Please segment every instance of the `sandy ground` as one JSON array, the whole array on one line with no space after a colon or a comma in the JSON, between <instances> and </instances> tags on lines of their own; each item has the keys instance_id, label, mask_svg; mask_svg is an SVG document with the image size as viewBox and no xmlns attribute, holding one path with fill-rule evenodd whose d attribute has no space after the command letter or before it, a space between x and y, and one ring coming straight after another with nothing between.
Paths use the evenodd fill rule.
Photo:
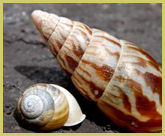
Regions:
<instances>
[{"instance_id":1,"label":"sandy ground","mask_svg":"<svg viewBox=\"0 0 165 136\"><path fill-rule=\"evenodd\" d=\"M3 23L3 43L3 95L3 132L22 132L24 133L35 132L21 127L14 118L14 112L16 108L18 98L25 88L33 84L41 82L58 84L69 90L75 97L78 101L81 107L83 112L87 117L83 123L77 126L69 128L62 128L51 132L64 133L62 132L91 133L103 133L105 132L112 133L131 132L123 128L118 127L105 117L98 109L95 104L85 99L76 89L73 85L70 79L60 68L53 56L48 49L45 43L44 43L35 27L34 27L30 18L30 15L33 10L38 9L54 13L61 16L64 16L76 21L80 21L87 24L91 27L104 30L114 35L119 38L127 40L132 42L148 51L161 66L162 58L162 8L161 4L4 4Z\"/></svg>"}]
</instances>

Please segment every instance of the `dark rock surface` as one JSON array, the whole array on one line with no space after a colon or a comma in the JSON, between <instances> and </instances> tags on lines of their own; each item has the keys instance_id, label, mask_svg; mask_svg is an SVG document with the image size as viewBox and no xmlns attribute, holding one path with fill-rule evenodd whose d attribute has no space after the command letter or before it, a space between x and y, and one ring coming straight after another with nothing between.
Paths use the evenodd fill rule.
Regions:
<instances>
[{"instance_id":1,"label":"dark rock surface","mask_svg":"<svg viewBox=\"0 0 165 136\"><path fill-rule=\"evenodd\" d=\"M64 16L76 21L80 21L92 27L104 30L114 35L119 38L127 40L132 42L143 48L153 56L161 65L162 59L162 4L4 4L3 23L3 74L3 129L4 133L9 132L21 132L25 133L34 132L21 127L14 118L14 112L16 108L18 98L25 88L33 84L41 82L61 85L72 93L78 101L82 109L83 113L87 115L87 117L83 123L77 126L69 128L62 128L53 132L61 133L66 132L88 132L99 133L106 132L110 133L127 132L131 132L117 126L107 119L98 109L95 104L85 99L76 89L73 85L70 79L61 69L41 38L38 32L32 23L30 15L33 10L38 9L54 13L61 16Z\"/></svg>"}]
</instances>

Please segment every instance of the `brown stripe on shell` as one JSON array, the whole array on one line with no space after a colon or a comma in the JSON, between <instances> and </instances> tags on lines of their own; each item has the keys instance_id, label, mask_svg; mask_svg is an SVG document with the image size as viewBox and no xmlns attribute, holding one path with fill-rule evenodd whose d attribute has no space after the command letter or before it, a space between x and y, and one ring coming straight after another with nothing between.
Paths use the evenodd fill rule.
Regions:
<instances>
[{"instance_id":1,"label":"brown stripe on shell","mask_svg":"<svg viewBox=\"0 0 165 136\"><path fill-rule=\"evenodd\" d=\"M138 47L134 47L136 46L132 44L134 46L130 46L126 47L128 48L141 53L142 54L147 58L148 58L149 61L148 61L150 64L151 65L156 69L161 72L161 70L159 66L155 60L146 52L142 49ZM126 42L126 44L127 44L127 43ZM129 44L130 44L130 43L129 42Z\"/></svg>"},{"instance_id":2,"label":"brown stripe on shell","mask_svg":"<svg viewBox=\"0 0 165 136\"><path fill-rule=\"evenodd\" d=\"M48 45L48 47L54 56L56 57L57 52L58 53L54 46L52 45L53 46Z\"/></svg>"},{"instance_id":3,"label":"brown stripe on shell","mask_svg":"<svg viewBox=\"0 0 165 136\"><path fill-rule=\"evenodd\" d=\"M76 28L76 30L78 30L82 35L86 41L89 41L90 40L88 36L87 37L87 33L86 33L82 30L80 28ZM74 34L80 34L76 31L74 31Z\"/></svg>"},{"instance_id":4,"label":"brown stripe on shell","mask_svg":"<svg viewBox=\"0 0 165 136\"><path fill-rule=\"evenodd\" d=\"M58 56L63 65L63 66L61 64L62 69L63 67L64 65L66 67L64 60L60 57L62 56Z\"/></svg>"},{"instance_id":5,"label":"brown stripe on shell","mask_svg":"<svg viewBox=\"0 0 165 136\"><path fill-rule=\"evenodd\" d=\"M67 47L64 47L69 51L71 51L71 49Z\"/></svg>"},{"instance_id":6,"label":"brown stripe on shell","mask_svg":"<svg viewBox=\"0 0 165 136\"><path fill-rule=\"evenodd\" d=\"M53 33L57 26L59 24L60 18L58 16L55 15L55 16L53 14L49 14L49 18L47 19L47 23L48 23L47 25L44 25L48 27L46 28L43 27L44 30L46 30L44 31L46 34L48 38L47 38L47 42ZM55 21L55 18L56 18L56 21ZM53 26L52 26L53 23ZM57 21L57 22L56 22ZM50 24L51 23L51 24ZM49 24L49 25L48 24ZM55 25L54 25L55 24Z\"/></svg>"},{"instance_id":7,"label":"brown stripe on shell","mask_svg":"<svg viewBox=\"0 0 165 136\"><path fill-rule=\"evenodd\" d=\"M58 46L60 50L62 46L62 45L58 39L56 39L57 46Z\"/></svg>"},{"instance_id":8,"label":"brown stripe on shell","mask_svg":"<svg viewBox=\"0 0 165 136\"><path fill-rule=\"evenodd\" d=\"M89 100L91 100L91 97L90 99L86 92L81 86L80 88L80 84L79 86L77 82L81 82L77 80L79 79L78 78L74 76L74 80L72 80L74 85L75 85L75 86L80 92L83 96Z\"/></svg>"},{"instance_id":9,"label":"brown stripe on shell","mask_svg":"<svg viewBox=\"0 0 165 136\"><path fill-rule=\"evenodd\" d=\"M148 65L152 66L154 68L161 73L162 73L161 69L158 64L150 60L146 60L140 57L141 56L127 55L123 55L123 57L134 58L135 58L139 61L137 62L132 62L134 61L131 62L127 61L129 62L125 61L126 63L130 63L140 66L144 68L148 67Z\"/></svg>"},{"instance_id":10,"label":"brown stripe on shell","mask_svg":"<svg viewBox=\"0 0 165 136\"><path fill-rule=\"evenodd\" d=\"M142 49L141 48L136 46L132 43L128 42L125 42L126 47L131 50L137 52L135 51L139 52L145 56L149 59L153 61L155 61L153 58Z\"/></svg>"},{"instance_id":11,"label":"brown stripe on shell","mask_svg":"<svg viewBox=\"0 0 165 136\"><path fill-rule=\"evenodd\" d=\"M127 84L124 85L128 87L129 87L129 88L134 95L136 100L136 108L141 115L144 116L152 118L154 117L155 119L156 117L160 118L161 116L157 111L156 105L155 101L150 101L147 97L142 94L143 91L142 88L141 84L137 82L132 79L128 78L124 78L123 76L116 76L116 80L117 78L122 84L122 82Z\"/></svg>"},{"instance_id":12,"label":"brown stripe on shell","mask_svg":"<svg viewBox=\"0 0 165 136\"><path fill-rule=\"evenodd\" d=\"M78 26L82 28L82 29L86 29L91 36L92 34L92 30L86 25L82 23L78 22L78 24L75 24ZM80 24L81 24L81 25L80 26Z\"/></svg>"},{"instance_id":13,"label":"brown stripe on shell","mask_svg":"<svg viewBox=\"0 0 165 136\"><path fill-rule=\"evenodd\" d=\"M59 33L60 35L64 41L68 38L66 37L62 34L61 33L60 31Z\"/></svg>"},{"instance_id":14,"label":"brown stripe on shell","mask_svg":"<svg viewBox=\"0 0 165 136\"><path fill-rule=\"evenodd\" d=\"M116 56L116 58L118 61L120 57L120 53L118 52L114 52L114 53L109 50L106 48L105 49L108 53L110 56Z\"/></svg>"},{"instance_id":15,"label":"brown stripe on shell","mask_svg":"<svg viewBox=\"0 0 165 136\"><path fill-rule=\"evenodd\" d=\"M162 104L162 77L157 76L152 73L147 72L143 73L139 70L134 68L131 69L136 72L138 76L141 76L144 80L146 84L147 87L150 87L153 93L158 93L161 106Z\"/></svg>"},{"instance_id":16,"label":"brown stripe on shell","mask_svg":"<svg viewBox=\"0 0 165 136\"><path fill-rule=\"evenodd\" d=\"M78 76L85 82L87 83L85 84L88 84L90 88L91 93L95 96L96 100L94 101L99 101L97 100L101 97L103 92L104 92L105 88L101 88L96 85L96 84L91 81L86 80L84 77L82 77L77 71L77 76ZM86 92L88 93L87 90ZM96 92L97 90L97 94Z\"/></svg>"},{"instance_id":17,"label":"brown stripe on shell","mask_svg":"<svg viewBox=\"0 0 165 136\"><path fill-rule=\"evenodd\" d=\"M102 31L95 32L95 30L93 30L93 37L83 55L76 70L76 71L72 74L77 76L77 73L88 81L89 81L101 88L102 91L105 91L104 90L111 79L113 75L114 71L115 67L116 68L120 53L121 49L122 48L119 48L111 42L109 42L103 39L102 37L98 38L94 36L100 35L100 32ZM86 86L87 88L85 88L86 92L91 92L87 94L89 95L89 97L95 101L99 100L97 99L99 98L95 98L95 95L93 96L92 94L97 94L98 92L99 91L95 88L91 90L90 91L91 87L90 85L90 89L89 88L88 82L86 82L87 86ZM89 76L78 67L81 67L85 69L86 71L92 75L90 76ZM100 48L103 48L103 51L106 53L104 54L103 54L105 57L103 57L100 54ZM106 52L106 49L109 49L113 54L108 54L108 52ZM85 86L85 82L80 80L84 86ZM101 96L103 92L101 92L99 97L101 97ZM109 37L106 32L105 36ZM114 57L115 61L112 60L112 57ZM108 45L103 44L106 43L108 42ZM93 48L91 49L90 50L90 45ZM100 40L99 42L95 40ZM94 75L91 74L93 72ZM99 85L99 81L101 82ZM115 49L112 48L115 47ZM99 63L99 64L96 63L100 62ZM92 70L92 72L89 71ZM93 52L91 51L94 50ZM100 60L102 61L97 61ZM115 58L116 56L116 60ZM112 38L113 40L113 37ZM114 39L115 41L115 38ZM73 78L74 80L74 77Z\"/></svg>"},{"instance_id":18,"label":"brown stripe on shell","mask_svg":"<svg viewBox=\"0 0 165 136\"><path fill-rule=\"evenodd\" d=\"M118 86L114 85L114 87L113 85L114 89L119 91L120 93L120 97L123 101L124 106L127 111L130 112L131 112L131 104L129 100L129 98L126 94L124 90Z\"/></svg>"},{"instance_id":19,"label":"brown stripe on shell","mask_svg":"<svg viewBox=\"0 0 165 136\"><path fill-rule=\"evenodd\" d=\"M153 92L154 93L158 93L159 95L160 102L162 105L162 77L159 77L151 73L145 72L145 74L143 74L143 77L145 81L147 86L150 87Z\"/></svg>"},{"instance_id":20,"label":"brown stripe on shell","mask_svg":"<svg viewBox=\"0 0 165 136\"><path fill-rule=\"evenodd\" d=\"M72 76L74 79L75 80L81 85L81 81L79 80L77 76L74 75ZM85 90L85 92L86 92L86 91Z\"/></svg>"},{"instance_id":21,"label":"brown stripe on shell","mask_svg":"<svg viewBox=\"0 0 165 136\"><path fill-rule=\"evenodd\" d=\"M68 71L67 71L65 67L66 67L64 60L61 58L61 56L58 56L59 61L60 60L60 62L58 61L59 64L63 71L66 73L70 76L73 74ZM65 66L65 67L62 66L62 64ZM62 62L60 63L60 62ZM61 64L61 63L63 63Z\"/></svg>"},{"instance_id":22,"label":"brown stripe on shell","mask_svg":"<svg viewBox=\"0 0 165 136\"><path fill-rule=\"evenodd\" d=\"M134 58L138 60L138 62L134 62L134 60L130 61L123 61L126 63L131 63L145 68L146 66L147 68L147 63L148 61L144 59L139 56L131 55L127 54L129 55L123 55L123 57L128 58Z\"/></svg>"},{"instance_id":23,"label":"brown stripe on shell","mask_svg":"<svg viewBox=\"0 0 165 136\"><path fill-rule=\"evenodd\" d=\"M69 66L72 70L73 72L78 65L77 61L76 61L71 57L70 56L65 54L65 58Z\"/></svg>"},{"instance_id":24,"label":"brown stripe on shell","mask_svg":"<svg viewBox=\"0 0 165 136\"><path fill-rule=\"evenodd\" d=\"M73 23L70 19L67 23L65 19L66 18L60 17L60 20L55 28L52 33L52 34L49 39L48 42L50 45L51 46L57 46L55 47L59 49L56 50L56 52L55 56L59 54L58 53L62 47L68 36L70 32L73 27ZM67 31L64 26L67 26L68 27ZM61 39L60 41L58 38L59 36ZM65 31L65 33L62 32Z\"/></svg>"},{"instance_id":25,"label":"brown stripe on shell","mask_svg":"<svg viewBox=\"0 0 165 136\"><path fill-rule=\"evenodd\" d=\"M73 40L72 39L73 49L74 50L72 50L75 55L80 58L81 58L84 53L84 50L80 47L82 46L78 46L78 49L76 49L76 47Z\"/></svg>"},{"instance_id":26,"label":"brown stripe on shell","mask_svg":"<svg viewBox=\"0 0 165 136\"><path fill-rule=\"evenodd\" d=\"M97 35L94 37L99 37L107 40L111 42L121 48L121 44L119 42L115 41L114 40L109 38L102 35Z\"/></svg>"},{"instance_id":27,"label":"brown stripe on shell","mask_svg":"<svg viewBox=\"0 0 165 136\"><path fill-rule=\"evenodd\" d=\"M67 63L69 67L68 67L65 69L71 72L69 73L73 73L78 65L79 62L82 56L83 55L86 48L86 47L90 41L91 35L89 35L87 30L83 29L80 29L81 24L83 28L84 24L76 22L74 22L74 24L73 28L70 33L59 53L58 56L63 56L64 54L64 58L62 57ZM82 39L78 39L79 36ZM81 41L79 40L84 39Z\"/></svg>"},{"instance_id":28,"label":"brown stripe on shell","mask_svg":"<svg viewBox=\"0 0 165 136\"><path fill-rule=\"evenodd\" d=\"M109 82L113 75L114 71L113 69L106 65L100 66L99 66L92 62L82 59L82 62L91 66L95 69L98 76L102 79L107 82Z\"/></svg>"},{"instance_id":29,"label":"brown stripe on shell","mask_svg":"<svg viewBox=\"0 0 165 136\"><path fill-rule=\"evenodd\" d=\"M149 65L150 65L160 72L161 74L162 72L162 71L159 65L157 65L159 64L152 61L148 61Z\"/></svg>"},{"instance_id":30,"label":"brown stripe on shell","mask_svg":"<svg viewBox=\"0 0 165 136\"><path fill-rule=\"evenodd\" d=\"M84 73L90 77L91 77L91 75L88 71L83 68L84 67L79 66L79 69L84 72Z\"/></svg>"},{"instance_id":31,"label":"brown stripe on shell","mask_svg":"<svg viewBox=\"0 0 165 136\"><path fill-rule=\"evenodd\" d=\"M78 80L74 80L74 84L77 88L78 89L79 89L82 94L86 96L84 97L88 97L88 95L87 95L85 90L76 83L77 81Z\"/></svg>"},{"instance_id":32,"label":"brown stripe on shell","mask_svg":"<svg viewBox=\"0 0 165 136\"><path fill-rule=\"evenodd\" d=\"M92 32L90 28L86 25L84 25L89 34L92 35Z\"/></svg>"},{"instance_id":33,"label":"brown stripe on shell","mask_svg":"<svg viewBox=\"0 0 165 136\"><path fill-rule=\"evenodd\" d=\"M81 85L81 81L77 77L74 77L74 83L78 87L78 89L80 89L81 90L81 93L85 94L87 96L87 92L80 86ZM80 84L80 85L79 85Z\"/></svg>"},{"instance_id":34,"label":"brown stripe on shell","mask_svg":"<svg viewBox=\"0 0 165 136\"><path fill-rule=\"evenodd\" d=\"M120 57L120 52L112 52L112 51L108 49L106 44L100 43L100 45L104 47L105 51L109 54L110 58L112 56L116 56L116 60L118 61ZM95 52L91 53L93 52L89 52L89 54L97 55ZM92 46L94 48L98 47L96 46ZM91 45L89 46L90 48L91 46ZM95 37L97 37L96 35ZM86 50L86 52L87 52L87 51Z\"/></svg>"},{"instance_id":35,"label":"brown stripe on shell","mask_svg":"<svg viewBox=\"0 0 165 136\"><path fill-rule=\"evenodd\" d=\"M41 35L42 37L45 41L46 43L49 39L47 37L42 34Z\"/></svg>"},{"instance_id":36,"label":"brown stripe on shell","mask_svg":"<svg viewBox=\"0 0 165 136\"><path fill-rule=\"evenodd\" d=\"M145 122L143 122L134 117L130 115L124 114L122 111L118 110L112 106L101 100L102 101L98 101L98 104L97 104L102 111L112 120L117 124L123 127L126 127L135 132L152 132L156 130L159 130L159 132L162 128L162 120L161 118L157 119L159 118L152 118Z\"/></svg>"},{"instance_id":37,"label":"brown stripe on shell","mask_svg":"<svg viewBox=\"0 0 165 136\"><path fill-rule=\"evenodd\" d=\"M63 45L62 45L65 41L65 40L68 38L64 36L61 32L60 30L59 33L58 33L61 38L62 36L62 38L64 42L63 43L59 43L61 42L57 39L56 38L57 45L59 48L60 49L61 49ZM66 25L71 28L74 26L72 25L70 25L66 23L62 22L60 22L64 25ZM61 25L57 26L60 27L57 29L66 29Z\"/></svg>"},{"instance_id":38,"label":"brown stripe on shell","mask_svg":"<svg viewBox=\"0 0 165 136\"><path fill-rule=\"evenodd\" d=\"M78 44L80 42L77 38L75 34L78 32L74 31L72 35L71 34L72 37L72 41L71 39L73 46L73 53L81 59L82 55L84 54L84 50L82 49L80 43L77 47L79 48L77 50L76 47L74 43L74 41L75 40L76 40ZM80 33L84 36L83 37L86 41L86 43L89 43L90 41L90 39L87 34L77 27L75 28L80 32L82 32ZM81 25L77 25L77 24L75 25L80 27ZM85 24L81 24L83 25ZM92 34L91 32L90 34ZM74 39L73 41L73 37Z\"/></svg>"},{"instance_id":39,"label":"brown stripe on shell","mask_svg":"<svg viewBox=\"0 0 165 136\"><path fill-rule=\"evenodd\" d=\"M99 52L88 51L84 52L89 55L91 55L91 57L94 56L99 55Z\"/></svg>"},{"instance_id":40,"label":"brown stripe on shell","mask_svg":"<svg viewBox=\"0 0 165 136\"><path fill-rule=\"evenodd\" d=\"M152 118L156 118L160 119L162 117L161 114L160 115L157 111L156 113L156 105L155 101L151 101L145 96L143 96L142 92L138 92L134 91L134 94L136 98L136 106L137 104L136 108L141 115L146 116Z\"/></svg>"}]
</instances>

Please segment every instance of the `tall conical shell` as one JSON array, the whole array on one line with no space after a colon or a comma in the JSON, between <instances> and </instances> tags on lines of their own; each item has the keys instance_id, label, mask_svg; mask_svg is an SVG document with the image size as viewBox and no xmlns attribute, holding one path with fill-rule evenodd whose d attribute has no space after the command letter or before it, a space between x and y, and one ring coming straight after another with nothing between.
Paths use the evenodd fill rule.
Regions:
<instances>
[{"instance_id":1,"label":"tall conical shell","mask_svg":"<svg viewBox=\"0 0 165 136\"><path fill-rule=\"evenodd\" d=\"M49 34L46 38L51 51L56 57L63 70L67 72L71 77L73 83L80 92L87 98L96 102L99 108L112 120L119 125L126 127L135 132L149 132L160 131L162 126L162 70L154 59L147 53L143 50L129 42L118 39L106 32L96 29L90 29L87 25L61 17L56 17L51 19L55 21L49 22L53 28L50 35L49 29ZM42 22L45 22L44 14L49 14L42 11L34 11L32 14L32 18L34 23L41 33L45 37L46 33L48 33L44 28L46 28ZM39 23L35 22L41 22L42 28L37 26Z\"/></svg>"}]
</instances>

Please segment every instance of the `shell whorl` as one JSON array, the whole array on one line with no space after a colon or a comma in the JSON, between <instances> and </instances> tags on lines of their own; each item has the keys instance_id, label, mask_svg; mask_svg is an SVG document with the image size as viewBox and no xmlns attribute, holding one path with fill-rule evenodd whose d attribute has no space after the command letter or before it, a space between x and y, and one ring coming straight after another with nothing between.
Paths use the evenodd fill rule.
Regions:
<instances>
[{"instance_id":1,"label":"shell whorl","mask_svg":"<svg viewBox=\"0 0 165 136\"><path fill-rule=\"evenodd\" d=\"M74 21L72 21L64 17L52 17L52 22L48 20L49 23L47 23L46 18L48 19L50 15L49 14L42 11L37 10L32 13L32 18L34 23L42 36L48 43L50 49L54 56L57 56L57 59L59 63L63 69L65 71L70 75L72 75L78 65L79 62L92 38L92 30L86 25L82 23ZM48 32L45 30L49 30L49 36L46 36ZM50 27L51 28L53 28L51 32L50 34ZM51 27L48 26L50 25Z\"/></svg>"},{"instance_id":2,"label":"shell whorl","mask_svg":"<svg viewBox=\"0 0 165 136\"><path fill-rule=\"evenodd\" d=\"M130 129L136 132L152 132L161 130L162 124L162 70L156 61L147 53L142 49L129 42L118 39L106 32L96 29L90 29L87 25L77 22L69 20L65 18L59 17L59 23L55 25L52 34L48 40L49 47L54 55L56 56L59 63L63 70L67 72L71 77L73 83L80 92L87 98L96 102L99 108L111 119L119 125L125 126ZM34 21L35 19L34 13L32 17ZM36 11L41 14L42 14L42 11Z\"/></svg>"},{"instance_id":3,"label":"shell whorl","mask_svg":"<svg viewBox=\"0 0 165 136\"><path fill-rule=\"evenodd\" d=\"M68 117L69 111L69 106L67 102L67 100L63 93L59 91L60 90L56 88L51 85L43 84L36 84L26 89L22 96L20 97L18 105L18 112L20 113L21 117L21 119L25 121L26 123L35 125L40 127L40 129L47 130L49 130L63 126L63 125L66 121ZM56 123L61 123L60 126L58 124L56 127ZM58 119L59 121L57 122L53 120Z\"/></svg>"},{"instance_id":4,"label":"shell whorl","mask_svg":"<svg viewBox=\"0 0 165 136\"><path fill-rule=\"evenodd\" d=\"M21 110L24 115L25 117L26 115L26 117L31 119L36 118L42 114L43 108L43 103L41 99L39 99L41 98L35 95L31 95L29 96L28 96L22 99L21 104Z\"/></svg>"},{"instance_id":5,"label":"shell whorl","mask_svg":"<svg viewBox=\"0 0 165 136\"><path fill-rule=\"evenodd\" d=\"M75 98L65 89L57 85L52 84L48 84L40 83L29 87L23 93L20 97L18 102L17 111L20 121L25 123L30 126L35 126L35 128L43 130L51 130L59 128L63 126L72 126L76 125L80 123L85 119L85 115L82 112Z\"/></svg>"}]
</instances>

